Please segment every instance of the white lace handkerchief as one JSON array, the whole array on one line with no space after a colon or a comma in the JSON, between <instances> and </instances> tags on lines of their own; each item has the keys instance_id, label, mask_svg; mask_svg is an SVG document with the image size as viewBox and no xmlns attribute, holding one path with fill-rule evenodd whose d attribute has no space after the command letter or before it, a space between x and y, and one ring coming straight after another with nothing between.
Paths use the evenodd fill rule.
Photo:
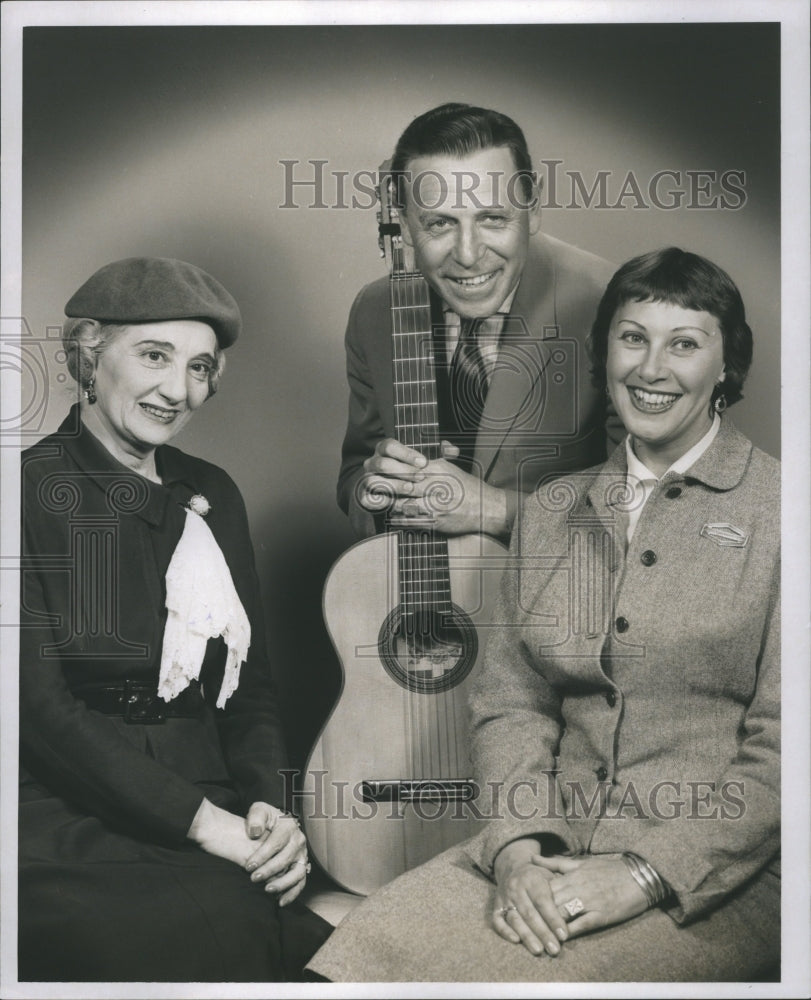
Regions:
<instances>
[{"instance_id":1,"label":"white lace handkerchief","mask_svg":"<svg viewBox=\"0 0 811 1000\"><path fill-rule=\"evenodd\" d=\"M159 696L168 702L199 677L208 638L223 636L228 651L223 681L216 704L218 708L223 708L227 699L237 689L241 666L246 659L251 637L250 623L236 591L225 559L210 529L201 516L187 508L184 530L173 554L166 576L166 603L168 614L164 634L158 691Z\"/></svg>"}]
</instances>

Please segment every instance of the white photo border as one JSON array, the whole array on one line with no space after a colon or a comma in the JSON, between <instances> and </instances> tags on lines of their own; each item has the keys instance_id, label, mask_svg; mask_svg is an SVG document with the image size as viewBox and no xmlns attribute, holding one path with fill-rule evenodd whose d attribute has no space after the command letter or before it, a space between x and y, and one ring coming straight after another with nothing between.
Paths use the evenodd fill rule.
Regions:
<instances>
[{"instance_id":1,"label":"white photo border","mask_svg":"<svg viewBox=\"0 0 811 1000\"><path fill-rule=\"evenodd\" d=\"M21 181L21 124L22 30L25 26L325 24L648 23L778 21L782 24L782 323L783 327L782 384L784 616L784 788L783 977L780 984L750 984L746 996L785 997L808 995L811 986L809 882L811 811L809 804L809 708L811 704L809 628L811 549L809 545L811 396L809 222L809 14L806 0L675 2L652 0L601 2L593 0L488 3L470 2L260 2L31 2L10 0L2 5L2 317L21 316ZM18 452L8 447L0 449L2 472L0 555L2 670L0 674L2 789L0 820L0 905L0 992L5 997L266 997L269 989L263 985L18 983L16 979L16 867L17 663L16 614L19 493ZM285 986L285 996L361 996L579 997L584 991L575 985L455 984L389 983L341 987L337 985ZM610 997L741 996L741 984L696 984L589 984L588 995ZM19 373L4 365L0 371L2 412L19 413Z\"/></svg>"}]
</instances>

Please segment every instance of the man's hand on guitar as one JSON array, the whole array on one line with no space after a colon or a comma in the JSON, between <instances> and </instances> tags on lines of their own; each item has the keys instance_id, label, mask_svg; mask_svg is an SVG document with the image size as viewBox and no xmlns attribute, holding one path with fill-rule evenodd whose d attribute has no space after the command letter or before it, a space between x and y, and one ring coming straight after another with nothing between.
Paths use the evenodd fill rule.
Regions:
<instances>
[{"instance_id":1,"label":"man's hand on guitar","mask_svg":"<svg viewBox=\"0 0 811 1000\"><path fill-rule=\"evenodd\" d=\"M442 458L428 462L420 453L391 438L378 441L374 454L364 462L365 476L359 484L358 500L362 507L374 512L385 512L407 518L431 519L437 531L447 535L456 535L484 533L499 538L509 533L506 496L504 492L461 470L449 461L458 455L458 450L446 440L442 442Z\"/></svg>"}]
</instances>

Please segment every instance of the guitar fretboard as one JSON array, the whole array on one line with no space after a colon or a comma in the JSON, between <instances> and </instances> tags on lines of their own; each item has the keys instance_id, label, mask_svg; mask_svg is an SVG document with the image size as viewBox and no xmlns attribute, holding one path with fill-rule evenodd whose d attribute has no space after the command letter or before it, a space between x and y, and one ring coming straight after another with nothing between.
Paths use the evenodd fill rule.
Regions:
<instances>
[{"instance_id":1,"label":"guitar fretboard","mask_svg":"<svg viewBox=\"0 0 811 1000\"><path fill-rule=\"evenodd\" d=\"M396 439L425 455L429 461L440 457L441 452L430 300L427 284L420 273L397 273L396 265L390 281L393 349L393 368ZM447 540L425 525L404 526L401 521L397 524L398 538L400 601L403 620L425 622L429 611L451 613L451 600ZM433 501L441 504L442 496L436 493ZM417 624L417 630L427 626Z\"/></svg>"},{"instance_id":2,"label":"guitar fretboard","mask_svg":"<svg viewBox=\"0 0 811 1000\"><path fill-rule=\"evenodd\" d=\"M395 417L396 434L399 441L421 452L429 460L440 457L440 444L430 302L428 286L420 274L393 274L390 281L393 348Z\"/></svg>"},{"instance_id":3,"label":"guitar fretboard","mask_svg":"<svg viewBox=\"0 0 811 1000\"><path fill-rule=\"evenodd\" d=\"M434 349L429 288L423 276L407 257L390 183L381 182L380 246L390 265L390 305L392 330L395 431L398 441L421 453L430 461L441 457ZM407 632L413 630L425 639L425 630L434 630L437 612L442 615L452 612L447 538L436 533L428 521L401 517L390 521L390 527L397 531L401 619ZM428 508L440 509L444 498L441 487L427 497Z\"/></svg>"}]
</instances>

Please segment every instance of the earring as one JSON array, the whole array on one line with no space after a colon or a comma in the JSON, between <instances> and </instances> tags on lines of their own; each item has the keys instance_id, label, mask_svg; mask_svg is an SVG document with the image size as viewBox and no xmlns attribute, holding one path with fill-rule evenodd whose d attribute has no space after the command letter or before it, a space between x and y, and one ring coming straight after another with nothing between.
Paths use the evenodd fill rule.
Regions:
<instances>
[{"instance_id":1,"label":"earring","mask_svg":"<svg viewBox=\"0 0 811 1000\"><path fill-rule=\"evenodd\" d=\"M84 385L83 390L88 404L91 405L96 404L97 398L95 391L95 375Z\"/></svg>"},{"instance_id":2,"label":"earring","mask_svg":"<svg viewBox=\"0 0 811 1000\"><path fill-rule=\"evenodd\" d=\"M725 396L722 392L716 399L714 405L714 409L716 413L720 414L724 412L727 407L727 401Z\"/></svg>"}]
</instances>

